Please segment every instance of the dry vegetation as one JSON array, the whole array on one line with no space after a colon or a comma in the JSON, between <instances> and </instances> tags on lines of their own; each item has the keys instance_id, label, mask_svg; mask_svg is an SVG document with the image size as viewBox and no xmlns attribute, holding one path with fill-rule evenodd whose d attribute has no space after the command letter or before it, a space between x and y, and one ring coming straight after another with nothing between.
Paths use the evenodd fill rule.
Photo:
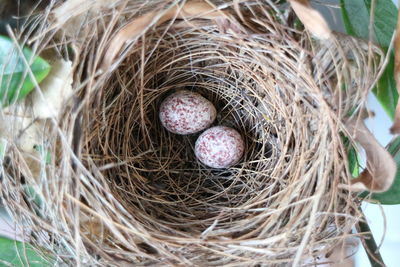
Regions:
<instances>
[{"instance_id":1,"label":"dry vegetation","mask_svg":"<svg viewBox=\"0 0 400 267\"><path fill-rule=\"evenodd\" d=\"M343 146L344 123L350 114L356 118L364 108L367 93L381 64L379 50L359 40L337 34L330 42L316 41L307 32L295 27L294 13L268 1L224 2L221 15L212 20L203 14L193 17L171 19L155 27L145 26L134 40L127 45L107 69L101 68L115 34L128 22L149 10L161 13L176 2L182 5L186 1L120 1L111 6L92 6L71 20L72 12L57 18L43 14L45 22L34 39L41 50L55 49L60 57L73 60L74 74L74 96L68 100L62 115L47 121L51 130L41 131L42 142L53 154L50 164L42 164L38 177L33 175L17 144L10 146L9 157L4 166L1 191L12 214L31 229L30 240L56 253L60 263L70 264L78 260L83 264L153 266L284 266L290 263L311 262L317 257L325 254L348 235L359 218L354 194L347 190L351 176L347 162L347 148ZM245 137L246 146L245 155L241 163L227 170L211 170L195 160L193 148L196 135L180 136L167 132L158 121L158 107L165 97L180 88L198 92L212 101L219 113L216 123L233 127ZM43 200L42 206L29 200L23 190L25 183L33 185Z\"/></svg>"}]
</instances>

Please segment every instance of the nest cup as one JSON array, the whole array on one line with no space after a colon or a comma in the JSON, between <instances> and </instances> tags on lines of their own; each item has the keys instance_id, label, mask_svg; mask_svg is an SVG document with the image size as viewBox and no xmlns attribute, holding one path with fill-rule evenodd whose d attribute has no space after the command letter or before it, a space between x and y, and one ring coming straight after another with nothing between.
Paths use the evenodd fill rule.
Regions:
<instances>
[{"instance_id":1,"label":"nest cup","mask_svg":"<svg viewBox=\"0 0 400 267\"><path fill-rule=\"evenodd\" d=\"M58 154L65 160L46 170L62 180L63 186L50 186L57 183L49 178L41 180L45 200L50 216L44 218L52 230L36 227L37 231L46 231L63 241L56 244L42 237L39 244L57 253L59 262L79 261L99 265L130 263L136 265L257 266L283 266L298 261L304 263L326 254L348 234L358 218L355 195L338 185L350 183L347 150L343 143L343 121L349 113L357 113L363 106L373 75L367 77L353 71L356 67L363 73L375 73L377 67L373 61L371 71L366 71L368 46L361 41L339 35L329 43L316 41L307 32L295 28L290 19L293 13L274 13L280 6L259 1L247 1L239 5L225 3L224 14L214 20L200 14L183 18L175 17L157 26L144 28L139 36L120 54L108 70L99 75L96 60L108 55L92 49L99 44L110 42L113 37L100 30L97 36L87 35L62 36L76 42L79 61L75 64L74 87L78 97L73 107L66 107L67 122L58 126L61 131L52 131L53 138L61 133L72 136L71 142L57 136L56 141L63 144ZM239 164L227 169L211 169L195 159L194 144L198 134L182 136L170 133L162 127L158 117L159 107L164 98L178 90L188 90L199 93L215 105L218 115L214 124L236 128L245 141L245 153ZM116 29L150 11L164 12L169 6L164 2L117 1L113 9L103 8L103 17L90 17L90 24L101 28L102 22L124 17L108 27ZM122 14L109 14L123 6ZM24 214L31 222L38 216ZM129 9L142 11L128 16ZM82 66L94 71L82 72ZM181 7L193 2L180 2ZM57 216L70 217L60 221Z\"/></svg>"},{"instance_id":2,"label":"nest cup","mask_svg":"<svg viewBox=\"0 0 400 267\"><path fill-rule=\"evenodd\" d=\"M283 99L275 99L262 92L256 81L249 85L248 66L240 57L236 62L228 62L218 54L225 54L225 49L239 49L236 45L216 42L194 28L177 31L169 37L161 37L157 31L148 36L146 44L130 55L113 73L102 101L107 107L100 109L98 122L92 129L89 151L98 151L100 146L99 158L106 158L97 164L114 164L116 157L122 164L106 172L114 194L138 220L166 234L172 233L183 238L189 233L199 236L216 221L220 223L214 230L223 231L227 234L236 235L251 230L238 219L244 215L239 212L233 212L232 209L268 207L268 202L263 201L254 205L253 201L260 201L260 194L271 195L284 185L274 176L276 163L283 160L281 150L284 142L280 128L284 128L284 122L275 109ZM242 134L246 144L245 154L240 163L228 169L213 169L201 164L196 158L194 152L194 143L199 134L185 135L176 135L163 128L158 117L159 107L165 96L182 89L197 92L213 102L218 111L218 117L214 123L235 128ZM144 57L149 59L143 66L138 54L144 46L146 50ZM231 63L238 66L239 70L233 69ZM270 116L269 120L264 120L263 116ZM143 78L139 78L143 67ZM158 46L153 46L159 40ZM204 44L199 46L196 42Z\"/></svg>"}]
</instances>

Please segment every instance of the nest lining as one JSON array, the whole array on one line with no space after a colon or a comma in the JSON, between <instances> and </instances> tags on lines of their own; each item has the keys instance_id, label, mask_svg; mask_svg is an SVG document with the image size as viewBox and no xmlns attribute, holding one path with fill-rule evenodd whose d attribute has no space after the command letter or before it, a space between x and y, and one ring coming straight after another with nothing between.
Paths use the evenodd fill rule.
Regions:
<instances>
[{"instance_id":1,"label":"nest lining","mask_svg":"<svg viewBox=\"0 0 400 267\"><path fill-rule=\"evenodd\" d=\"M47 231L63 241L55 244L42 237L39 243L56 252L65 254L64 263L80 258L90 264L115 264L116 259L140 265L175 264L217 266L234 266L253 265L278 266L291 263L298 250L302 250L303 260L319 256L327 252L348 234L357 219L354 196L338 184L349 184L346 148L341 144L342 120L350 113L358 112L363 105L371 80L361 74L376 72L377 67L372 61L371 70L366 71L368 47L363 42L339 35L335 44L317 43L308 34L281 24L266 12L264 5L257 1L249 1L242 9L250 11L245 21L235 16L238 28L224 20L212 21L197 19L172 21L151 29L131 45L112 72L97 76L94 57L102 55L93 53L106 36L87 36L87 42L82 42L75 74L75 87L82 100L72 108L66 107L67 119L59 127L65 138L57 138L59 131L49 132L47 142L60 145L57 152L62 160L46 167L48 175L41 180L48 215L46 227L37 225L37 213L15 212L32 223L35 232ZM200 93L216 106L218 114L215 124L233 127L241 133L245 141L245 154L240 163L229 169L219 170L207 168L195 159L193 148L197 135L180 136L167 132L158 121L158 109L162 100L171 93L183 89ZM73 142L81 137L74 130L80 119L79 114L83 114L82 142ZM12 194L21 186L10 183L10 203L19 203L20 199ZM127 10L138 8L140 3L128 2ZM7 177L21 177L17 168L10 168L16 175ZM71 154L70 144L79 153ZM104 24L98 17L98 27ZM76 240L76 230L82 240ZM76 106L84 110L76 113ZM28 209L35 210L27 203Z\"/></svg>"}]
</instances>

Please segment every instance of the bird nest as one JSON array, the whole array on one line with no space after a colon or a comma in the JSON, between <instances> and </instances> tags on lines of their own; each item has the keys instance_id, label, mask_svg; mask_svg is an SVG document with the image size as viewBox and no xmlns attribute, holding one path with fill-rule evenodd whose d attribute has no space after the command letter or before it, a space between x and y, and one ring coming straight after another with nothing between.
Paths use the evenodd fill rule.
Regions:
<instances>
[{"instance_id":1,"label":"bird nest","mask_svg":"<svg viewBox=\"0 0 400 267\"><path fill-rule=\"evenodd\" d=\"M36 40L44 50L56 48L60 56L73 58L73 96L66 100L62 115L47 122L50 126L40 136L52 155L52 161L42 165L37 178L25 168L24 159L17 146L10 147L10 159L5 165L2 192L14 216L32 229L31 241L56 253L58 262L69 264L78 261L92 265L182 266L280 266L310 262L328 253L349 234L359 218L355 194L349 190L351 175L347 157L349 149L344 123L350 116L357 117L364 107L367 93L376 77L380 62L376 54L379 50L351 37L335 34L327 42L316 39L298 25L293 12L287 7L267 1L248 1L210 5L194 2L138 1L114 1L112 6L92 6L71 19L46 19L41 37ZM229 126L241 133L245 143L244 156L237 165L226 169L213 169L202 164L195 158L194 145L198 134L176 135L163 128L158 117L160 104L169 95L179 90L187 90L199 93L213 103L217 110L215 125ZM42 202L29 201L29 194L20 188L28 184L33 185ZM129 42L121 42L122 50L115 49L116 42L129 31L133 34ZM76 29L68 33L68 27Z\"/></svg>"}]
</instances>

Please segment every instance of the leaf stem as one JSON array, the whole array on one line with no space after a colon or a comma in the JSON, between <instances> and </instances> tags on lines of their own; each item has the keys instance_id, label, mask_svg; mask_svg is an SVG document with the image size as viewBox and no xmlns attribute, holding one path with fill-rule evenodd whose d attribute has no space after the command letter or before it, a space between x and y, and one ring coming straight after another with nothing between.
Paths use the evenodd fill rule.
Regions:
<instances>
[{"instance_id":1,"label":"leaf stem","mask_svg":"<svg viewBox=\"0 0 400 267\"><path fill-rule=\"evenodd\" d=\"M363 246L366 252L372 267L384 267L386 266L383 260L378 247L374 238L372 234L371 230L364 214L360 206L359 211L361 212L362 216L362 220L359 221L356 227L358 232L360 233L364 233L366 237L361 239Z\"/></svg>"}]
</instances>

